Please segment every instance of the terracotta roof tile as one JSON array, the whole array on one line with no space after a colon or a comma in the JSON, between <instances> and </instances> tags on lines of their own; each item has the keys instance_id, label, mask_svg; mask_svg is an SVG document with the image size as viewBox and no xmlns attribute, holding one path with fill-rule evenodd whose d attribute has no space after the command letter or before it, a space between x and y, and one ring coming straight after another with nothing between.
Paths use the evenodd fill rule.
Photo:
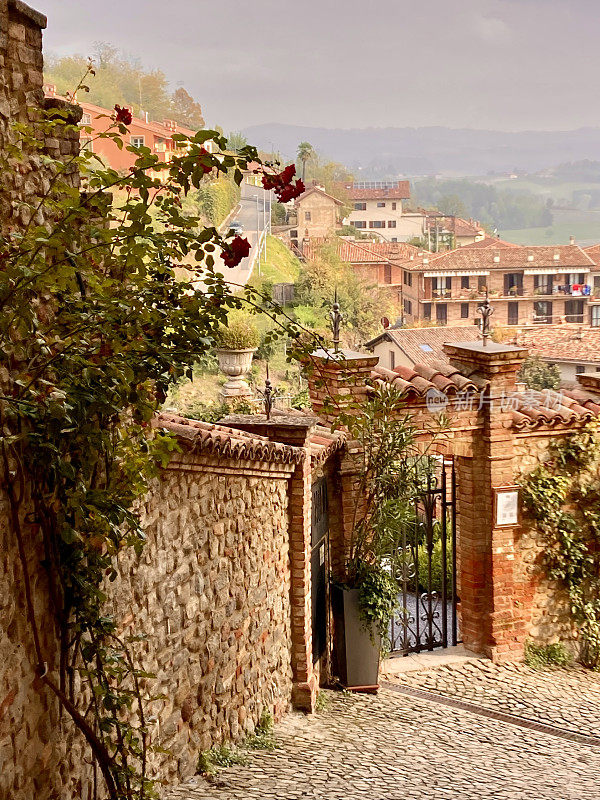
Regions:
<instances>
[{"instance_id":1,"label":"terracotta roof tile","mask_svg":"<svg viewBox=\"0 0 600 800\"><path fill-rule=\"evenodd\" d=\"M576 245L536 246L505 246L477 248L468 245L439 254L422 253L410 263L410 268L428 271L481 269L492 270L543 268L558 267L591 268L596 265L594 260L580 247Z\"/></svg>"},{"instance_id":2,"label":"terracotta roof tile","mask_svg":"<svg viewBox=\"0 0 600 800\"><path fill-rule=\"evenodd\" d=\"M345 184L340 184L340 189L352 200L385 199L410 199L410 185L409 181L397 181L396 187L392 188L357 188L353 183Z\"/></svg>"},{"instance_id":3,"label":"terracotta roof tile","mask_svg":"<svg viewBox=\"0 0 600 800\"><path fill-rule=\"evenodd\" d=\"M337 255L342 261L352 264L373 264L395 262L400 263L419 256L422 251L418 248L401 242L378 242L351 240L336 237L335 241ZM317 254L319 246L325 243L324 239L313 238L308 243L304 244L302 252L304 257L309 260L313 260Z\"/></svg>"},{"instance_id":4,"label":"terracotta roof tile","mask_svg":"<svg viewBox=\"0 0 600 800\"><path fill-rule=\"evenodd\" d=\"M241 460L278 462L291 464L300 462L304 456L304 451L300 448L270 441L268 438L225 426L186 418L175 414L163 413L156 416L152 426L173 432L182 446L190 450Z\"/></svg>"},{"instance_id":5,"label":"terracotta roof tile","mask_svg":"<svg viewBox=\"0 0 600 800\"><path fill-rule=\"evenodd\" d=\"M480 339L477 328L470 326L411 328L387 328L364 345L369 348L373 347L380 341L390 341L400 348L405 355L411 362L426 364L439 369L439 362L448 363L442 347L445 343L475 341Z\"/></svg>"},{"instance_id":6,"label":"terracotta roof tile","mask_svg":"<svg viewBox=\"0 0 600 800\"><path fill-rule=\"evenodd\" d=\"M514 337L515 343L528 347L532 354L551 361L588 362L600 364L600 328L586 328L579 324L568 323L554 326L537 326L533 328L521 329Z\"/></svg>"}]
</instances>

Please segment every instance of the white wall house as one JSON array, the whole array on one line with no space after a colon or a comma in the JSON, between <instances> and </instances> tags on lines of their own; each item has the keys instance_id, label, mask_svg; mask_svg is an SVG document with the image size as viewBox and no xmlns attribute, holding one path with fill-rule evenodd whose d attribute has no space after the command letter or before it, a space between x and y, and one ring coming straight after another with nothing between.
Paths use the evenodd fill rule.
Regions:
<instances>
[{"instance_id":1,"label":"white wall house","mask_svg":"<svg viewBox=\"0 0 600 800\"><path fill-rule=\"evenodd\" d=\"M409 181L391 181L389 182L363 182L344 185L344 190L348 197L350 212L348 216L348 222L358 230L375 235L385 241L405 241L420 233L412 233L413 229L419 226L412 225L410 231L403 228L403 201L409 199L410 195Z\"/></svg>"}]
</instances>

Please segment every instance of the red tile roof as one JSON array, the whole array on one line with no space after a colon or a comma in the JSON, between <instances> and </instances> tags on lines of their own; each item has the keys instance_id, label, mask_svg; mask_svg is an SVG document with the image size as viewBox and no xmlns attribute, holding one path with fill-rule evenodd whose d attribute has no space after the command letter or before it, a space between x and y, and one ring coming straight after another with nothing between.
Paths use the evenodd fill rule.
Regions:
<instances>
[{"instance_id":1,"label":"red tile roof","mask_svg":"<svg viewBox=\"0 0 600 800\"><path fill-rule=\"evenodd\" d=\"M491 247L519 247L519 245L495 237L485 236L486 237L475 242L463 245L463 248L474 249L481 249Z\"/></svg>"},{"instance_id":2,"label":"red tile roof","mask_svg":"<svg viewBox=\"0 0 600 800\"><path fill-rule=\"evenodd\" d=\"M522 329L514 336L514 343L519 345L528 347L533 355L538 355L546 360L574 362L590 362L600 364L600 328L588 328L575 324L564 324L556 326L538 326L533 329Z\"/></svg>"},{"instance_id":3,"label":"red tile roof","mask_svg":"<svg viewBox=\"0 0 600 800\"><path fill-rule=\"evenodd\" d=\"M438 362L449 362L443 350L443 345L448 342L466 342L481 339L476 326L449 327L441 326L439 327L409 328L389 328L384 330L376 337L365 343L365 347L370 349L383 340L387 340L397 345L413 364L433 365Z\"/></svg>"},{"instance_id":4,"label":"red tile roof","mask_svg":"<svg viewBox=\"0 0 600 800\"><path fill-rule=\"evenodd\" d=\"M352 264L381 263L395 262L402 263L412 258L416 258L422 251L418 248L401 242L373 242L366 240L349 240L336 237L335 242L338 255L342 261ZM303 254L306 259L311 260L315 258L319 245L323 244L326 240L313 238L303 248Z\"/></svg>"},{"instance_id":5,"label":"red tile roof","mask_svg":"<svg viewBox=\"0 0 600 800\"><path fill-rule=\"evenodd\" d=\"M304 451L300 448L271 441L266 437L221 425L185 418L176 414L160 413L153 421L153 426L173 432L182 446L189 450L239 460L276 462L292 464L301 462L304 457Z\"/></svg>"},{"instance_id":6,"label":"red tile roof","mask_svg":"<svg viewBox=\"0 0 600 800\"><path fill-rule=\"evenodd\" d=\"M409 181L398 181L394 188L357 188L353 183L344 184L340 184L340 189L352 200L405 199L410 199L410 185Z\"/></svg>"},{"instance_id":7,"label":"red tile roof","mask_svg":"<svg viewBox=\"0 0 600 800\"><path fill-rule=\"evenodd\" d=\"M600 265L600 244L596 244L591 246L583 248L589 257L593 260L596 265Z\"/></svg>"},{"instance_id":8,"label":"red tile roof","mask_svg":"<svg viewBox=\"0 0 600 800\"><path fill-rule=\"evenodd\" d=\"M437 214L429 212L424 212L427 214L426 225L431 229L440 226L451 232L456 236L473 236L480 235L483 229L478 221L470 220L466 220L462 218L453 216L441 216Z\"/></svg>"},{"instance_id":9,"label":"red tile roof","mask_svg":"<svg viewBox=\"0 0 600 800\"><path fill-rule=\"evenodd\" d=\"M509 247L503 246L478 249L468 246L437 254L422 253L410 263L410 268L428 271L438 270L499 269L497 270L559 267L588 268L595 266L594 260L578 245L554 246Z\"/></svg>"},{"instance_id":10,"label":"red tile roof","mask_svg":"<svg viewBox=\"0 0 600 800\"><path fill-rule=\"evenodd\" d=\"M296 199L295 203L296 207L306 200L311 194L316 193L320 194L320 195L333 201L336 205L341 206L345 205L340 200L327 193L325 190L320 187L316 186L311 187L306 189L300 197Z\"/></svg>"},{"instance_id":11,"label":"red tile roof","mask_svg":"<svg viewBox=\"0 0 600 800\"><path fill-rule=\"evenodd\" d=\"M563 425L583 424L596 417L600 417L600 396L583 388L563 388L559 393L548 390L541 392L530 390L514 393L506 398L512 421L512 426L518 430L537 428L551 428ZM472 398L471 409L477 409L479 394L486 386L487 382L475 375L467 378L449 363L435 362L429 365L416 364L411 368L399 366L392 370L377 366L371 371L371 379L376 382L388 382L393 384L409 402L425 402L430 392L441 393L448 397L448 411L452 414L453 404L460 392L461 400Z\"/></svg>"}]
</instances>

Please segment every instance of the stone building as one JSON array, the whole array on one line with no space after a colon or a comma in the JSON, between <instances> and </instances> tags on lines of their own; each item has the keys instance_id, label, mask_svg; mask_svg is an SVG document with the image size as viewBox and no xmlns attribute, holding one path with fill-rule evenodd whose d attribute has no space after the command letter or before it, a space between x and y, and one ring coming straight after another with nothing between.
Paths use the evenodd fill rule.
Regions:
<instances>
[{"instance_id":1,"label":"stone building","mask_svg":"<svg viewBox=\"0 0 600 800\"><path fill-rule=\"evenodd\" d=\"M333 235L337 229L341 227L341 220L343 205L342 201L330 195L320 186L312 186L305 191L295 202L293 213L296 217L296 224L289 231L290 241L293 247L299 248L302 243L317 238L326 238Z\"/></svg>"}]
</instances>

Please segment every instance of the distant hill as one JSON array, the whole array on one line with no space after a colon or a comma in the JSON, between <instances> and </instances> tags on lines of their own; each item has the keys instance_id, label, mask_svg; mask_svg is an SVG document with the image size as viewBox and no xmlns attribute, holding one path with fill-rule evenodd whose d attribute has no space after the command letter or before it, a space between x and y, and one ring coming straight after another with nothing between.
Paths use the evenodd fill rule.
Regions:
<instances>
[{"instance_id":1,"label":"distant hill","mask_svg":"<svg viewBox=\"0 0 600 800\"><path fill-rule=\"evenodd\" d=\"M248 127L242 132L249 142L261 148L270 149L272 143L286 158L294 158L299 141L309 141L322 156L342 162L355 171L361 166L360 175L370 179L384 178L399 175L482 175L517 171L536 172L561 163L600 158L600 128L585 128L569 131L537 131L507 132L439 127L397 128L332 129L272 123Z\"/></svg>"}]
</instances>

